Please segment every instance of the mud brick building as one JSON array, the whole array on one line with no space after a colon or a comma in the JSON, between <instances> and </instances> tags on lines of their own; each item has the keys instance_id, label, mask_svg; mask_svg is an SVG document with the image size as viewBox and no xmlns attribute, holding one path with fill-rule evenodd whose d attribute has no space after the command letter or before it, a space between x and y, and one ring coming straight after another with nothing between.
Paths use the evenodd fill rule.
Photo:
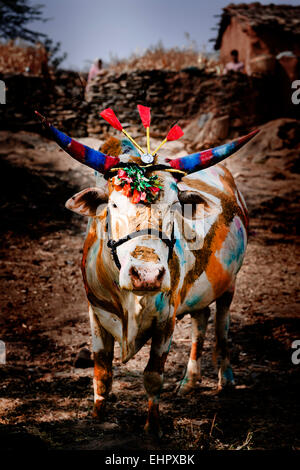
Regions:
<instances>
[{"instance_id":1,"label":"mud brick building","mask_svg":"<svg viewBox=\"0 0 300 470\"><path fill-rule=\"evenodd\" d=\"M300 44L300 6L280 5L262 5L258 2L249 4L230 4L223 9L217 38L215 44L215 49L220 51L220 57L222 64L230 61L230 51L236 48L239 52L239 58L245 63L247 74L266 73L276 73L282 67L290 80L296 80L299 70Z\"/></svg>"}]
</instances>

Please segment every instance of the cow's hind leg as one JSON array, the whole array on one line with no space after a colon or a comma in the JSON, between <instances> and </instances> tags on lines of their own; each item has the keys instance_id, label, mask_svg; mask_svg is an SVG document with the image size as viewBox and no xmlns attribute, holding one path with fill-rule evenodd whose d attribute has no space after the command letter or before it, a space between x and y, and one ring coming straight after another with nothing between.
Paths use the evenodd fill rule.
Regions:
<instances>
[{"instance_id":1,"label":"cow's hind leg","mask_svg":"<svg viewBox=\"0 0 300 470\"><path fill-rule=\"evenodd\" d=\"M180 382L177 388L177 394L185 394L189 392L194 389L198 380L200 380L201 374L201 358L208 320L210 313L209 306L199 311L190 313L191 317L192 329L192 345L189 358L188 364L183 378Z\"/></svg>"},{"instance_id":2,"label":"cow's hind leg","mask_svg":"<svg viewBox=\"0 0 300 470\"><path fill-rule=\"evenodd\" d=\"M94 404L93 417L102 419L104 414L107 397L111 389L112 383L112 364L114 348L114 337L104 329L100 324L99 320L91 305L89 309L90 313L90 319L92 335L94 362L94 377L93 381L94 389Z\"/></svg>"},{"instance_id":3,"label":"cow's hind leg","mask_svg":"<svg viewBox=\"0 0 300 470\"><path fill-rule=\"evenodd\" d=\"M160 394L163 384L163 375L165 362L167 358L171 343L174 326L174 322L171 318L163 329L157 327L153 334L149 360L144 372L144 384L148 397L148 414L145 429L146 432L154 434L161 438L162 434L159 421L159 400Z\"/></svg>"},{"instance_id":4,"label":"cow's hind leg","mask_svg":"<svg viewBox=\"0 0 300 470\"><path fill-rule=\"evenodd\" d=\"M230 356L228 344L228 335L230 320L230 314L229 310L233 297L234 289L226 292L216 300L216 315L215 324L216 342L215 359L220 355L220 362L218 372L218 391L222 390L224 386L234 386L234 378L231 365L230 364Z\"/></svg>"}]
</instances>

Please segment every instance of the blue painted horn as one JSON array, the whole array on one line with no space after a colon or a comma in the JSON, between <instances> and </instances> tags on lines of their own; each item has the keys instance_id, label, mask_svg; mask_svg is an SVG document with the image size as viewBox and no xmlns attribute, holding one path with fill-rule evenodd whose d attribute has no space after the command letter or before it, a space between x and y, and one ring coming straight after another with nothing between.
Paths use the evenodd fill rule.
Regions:
<instances>
[{"instance_id":1,"label":"blue painted horn","mask_svg":"<svg viewBox=\"0 0 300 470\"><path fill-rule=\"evenodd\" d=\"M117 157L110 156L80 143L57 129L43 116L39 112L35 111L35 113L46 129L53 140L65 151L76 160L103 174L104 174L111 168L119 163L120 159Z\"/></svg>"},{"instance_id":2,"label":"blue painted horn","mask_svg":"<svg viewBox=\"0 0 300 470\"><path fill-rule=\"evenodd\" d=\"M166 159L166 161L172 168L184 171L188 173L193 173L209 167L214 165L220 162L230 156L237 151L244 145L252 139L260 130L258 129L236 140L217 147L192 154L174 159Z\"/></svg>"}]
</instances>

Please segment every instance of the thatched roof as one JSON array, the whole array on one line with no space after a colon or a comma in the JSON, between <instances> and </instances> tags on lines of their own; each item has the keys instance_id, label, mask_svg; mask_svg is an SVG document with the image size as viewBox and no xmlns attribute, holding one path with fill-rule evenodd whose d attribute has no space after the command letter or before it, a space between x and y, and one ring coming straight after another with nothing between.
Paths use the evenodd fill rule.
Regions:
<instances>
[{"instance_id":1,"label":"thatched roof","mask_svg":"<svg viewBox=\"0 0 300 470\"><path fill-rule=\"evenodd\" d=\"M222 37L227 27L230 24L232 16L236 18L242 23L249 25L254 30L258 32L261 29L274 31L274 34L281 34L293 36L300 36L300 6L282 5L268 4L270 5L263 5L258 2L248 4L243 3L239 4L230 4L224 8L219 27L218 37L216 38L215 47L216 50L220 49L221 45Z\"/></svg>"}]
</instances>

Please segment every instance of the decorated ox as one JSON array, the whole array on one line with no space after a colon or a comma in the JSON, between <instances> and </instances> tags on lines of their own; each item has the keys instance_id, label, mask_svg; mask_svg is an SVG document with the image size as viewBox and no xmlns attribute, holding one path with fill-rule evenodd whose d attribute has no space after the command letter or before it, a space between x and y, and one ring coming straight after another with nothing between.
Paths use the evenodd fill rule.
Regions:
<instances>
[{"instance_id":1,"label":"decorated ox","mask_svg":"<svg viewBox=\"0 0 300 470\"><path fill-rule=\"evenodd\" d=\"M151 155L149 137L150 113L147 108L139 106L139 111L147 131L147 154L137 145L139 152L133 147L134 141L126 132L127 139L119 140L112 137L99 152L75 141L52 126L46 119L39 115L50 135L73 158L97 171L95 187L85 189L67 201L66 208L89 217L87 234L83 249L82 272L88 300L93 343L94 363L94 416L102 418L107 398L112 386L112 364L115 339L120 344L123 363L127 361L151 338L151 348L149 360L144 372L144 384L149 400L148 416L145 429L160 435L159 416L159 396L162 388L164 367L170 347L176 318L190 313L192 325L192 341L190 355L185 374L178 386L178 393L186 393L193 389L200 378L200 361L211 304L216 300L216 352L221 353L218 375L218 388L234 383L228 348L229 308L233 297L236 277L242 264L247 242L247 211L244 200L228 170L218 163L232 154L253 137L257 131L228 144L173 160L160 157L157 150ZM125 132L111 109L101 113L115 128ZM183 133L178 126L174 126L163 143L177 138ZM186 213L181 208L186 205L191 209Z\"/></svg>"}]
</instances>

